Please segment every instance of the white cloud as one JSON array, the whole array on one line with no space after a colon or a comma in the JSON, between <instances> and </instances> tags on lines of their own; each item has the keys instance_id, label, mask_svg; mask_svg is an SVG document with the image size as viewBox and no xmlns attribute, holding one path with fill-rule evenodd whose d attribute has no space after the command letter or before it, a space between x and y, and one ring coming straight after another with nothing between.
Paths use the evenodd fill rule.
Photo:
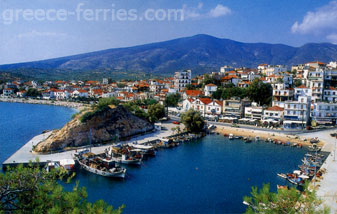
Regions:
<instances>
[{"instance_id":1,"label":"white cloud","mask_svg":"<svg viewBox=\"0 0 337 214\"><path fill-rule=\"evenodd\" d=\"M33 31L23 33L16 35L16 38L22 39L23 38L30 38L47 37L55 37L62 38L60 37L65 37L68 35L65 33L49 32L42 32L34 30L31 30Z\"/></svg>"},{"instance_id":2,"label":"white cloud","mask_svg":"<svg viewBox=\"0 0 337 214\"><path fill-rule=\"evenodd\" d=\"M326 38L334 44L337 44L337 33L335 34L331 34L327 35L327 37Z\"/></svg>"},{"instance_id":3,"label":"white cloud","mask_svg":"<svg viewBox=\"0 0 337 214\"><path fill-rule=\"evenodd\" d=\"M309 34L313 34L317 35L324 36L329 40L333 42L337 42L337 1L332 1L328 4L315 10L314 12L310 11L306 14L301 22L297 21L292 25L291 29L292 33Z\"/></svg>"},{"instance_id":4,"label":"white cloud","mask_svg":"<svg viewBox=\"0 0 337 214\"><path fill-rule=\"evenodd\" d=\"M210 10L209 15L210 17L214 17L215 18L231 14L231 9L227 7L220 4L218 4L215 8Z\"/></svg>"},{"instance_id":5,"label":"white cloud","mask_svg":"<svg viewBox=\"0 0 337 214\"><path fill-rule=\"evenodd\" d=\"M200 3L196 6L198 7L187 7L187 4L183 5L184 15L185 19L199 19L212 18L216 18L228 15L230 15L232 11L231 10L231 9L223 5L219 4L214 8L213 8L207 12L202 12L203 6L204 6L203 3Z\"/></svg>"}]
</instances>

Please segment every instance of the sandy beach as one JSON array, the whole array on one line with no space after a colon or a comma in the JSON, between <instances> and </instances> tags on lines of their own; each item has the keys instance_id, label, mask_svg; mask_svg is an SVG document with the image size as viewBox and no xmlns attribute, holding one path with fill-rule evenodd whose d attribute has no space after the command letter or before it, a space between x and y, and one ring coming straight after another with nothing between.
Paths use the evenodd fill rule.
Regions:
<instances>
[{"instance_id":1,"label":"sandy beach","mask_svg":"<svg viewBox=\"0 0 337 214\"><path fill-rule=\"evenodd\" d=\"M270 138L274 140L279 140L283 142L297 143L297 144L301 143L304 146L309 146L311 145L310 140L310 138L302 137L298 137L295 135L288 135L280 133L274 132L272 130L268 131L254 130L242 128L228 127L218 125L215 131L223 135L224 134L232 134L236 136L251 137L253 138L259 135L260 139L266 139ZM321 141L318 144L318 146L323 146L325 142Z\"/></svg>"},{"instance_id":2,"label":"sandy beach","mask_svg":"<svg viewBox=\"0 0 337 214\"><path fill-rule=\"evenodd\" d=\"M49 105L62 106L77 109L75 110L79 111L83 108L89 107L91 105L74 102L62 101L47 100L29 99L19 98L1 97L0 100L0 102L8 102L21 103L36 104Z\"/></svg>"}]
</instances>

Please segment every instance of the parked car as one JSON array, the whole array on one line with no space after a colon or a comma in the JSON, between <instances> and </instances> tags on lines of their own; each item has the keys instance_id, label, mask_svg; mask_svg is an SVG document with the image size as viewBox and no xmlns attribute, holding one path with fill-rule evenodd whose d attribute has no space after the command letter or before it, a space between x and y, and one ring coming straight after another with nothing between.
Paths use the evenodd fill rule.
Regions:
<instances>
[{"instance_id":1,"label":"parked car","mask_svg":"<svg viewBox=\"0 0 337 214\"><path fill-rule=\"evenodd\" d=\"M174 121L171 123L179 125L181 123L178 121Z\"/></svg>"}]
</instances>

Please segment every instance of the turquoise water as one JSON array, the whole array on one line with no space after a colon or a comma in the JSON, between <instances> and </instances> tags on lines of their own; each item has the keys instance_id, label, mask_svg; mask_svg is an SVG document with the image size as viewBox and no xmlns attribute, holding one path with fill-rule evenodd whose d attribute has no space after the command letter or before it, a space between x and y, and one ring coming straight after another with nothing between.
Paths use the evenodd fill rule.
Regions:
<instances>
[{"instance_id":1,"label":"turquoise water","mask_svg":"<svg viewBox=\"0 0 337 214\"><path fill-rule=\"evenodd\" d=\"M239 140L230 141L220 135L211 135L202 139L176 148L159 150L156 157L148 159L141 167L128 167L128 176L124 181L116 180L99 176L78 170L75 179L80 181L80 186L86 186L90 201L102 199L115 206L126 204L125 213L243 213L246 207L242 203L242 197L249 194L253 185L261 187L263 183L271 183L272 189L276 190L276 184L286 184L286 181L278 177L275 173L282 172L289 172L297 168L306 151L303 149L286 147L263 142L246 144ZM8 156L34 135L38 134L43 130L62 126L68 120L73 111L65 108L46 106L26 106L22 104L0 104L1 115L15 120L0 123L0 130L4 127L11 127L15 130L8 129L1 132L0 140L1 150L0 148L1 161L3 161L3 155ZM26 123L17 123L14 115L24 115L45 114L37 120L47 120L44 125L36 121L34 116L29 119L25 119ZM12 105L6 108L8 112L4 114L3 105ZM25 135L15 134L20 130L25 130ZM69 190L73 184L66 186ZM9 145L6 142L16 142Z\"/></svg>"}]
</instances>

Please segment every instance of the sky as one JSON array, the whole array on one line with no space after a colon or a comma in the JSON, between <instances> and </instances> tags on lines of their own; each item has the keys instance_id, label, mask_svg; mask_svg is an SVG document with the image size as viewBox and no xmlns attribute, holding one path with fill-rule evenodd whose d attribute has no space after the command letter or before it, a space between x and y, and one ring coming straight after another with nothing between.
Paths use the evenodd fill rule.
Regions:
<instances>
[{"instance_id":1,"label":"sky","mask_svg":"<svg viewBox=\"0 0 337 214\"><path fill-rule=\"evenodd\" d=\"M46 59L112 48L125 47L191 36L198 34L206 34L221 38L226 38L238 41L254 43L256 42L279 43L297 47L307 43L317 43L328 42L337 44L337 1L313 0L212 0L205 1L187 0L82 0L0 0L0 64L5 64Z\"/></svg>"}]
</instances>

